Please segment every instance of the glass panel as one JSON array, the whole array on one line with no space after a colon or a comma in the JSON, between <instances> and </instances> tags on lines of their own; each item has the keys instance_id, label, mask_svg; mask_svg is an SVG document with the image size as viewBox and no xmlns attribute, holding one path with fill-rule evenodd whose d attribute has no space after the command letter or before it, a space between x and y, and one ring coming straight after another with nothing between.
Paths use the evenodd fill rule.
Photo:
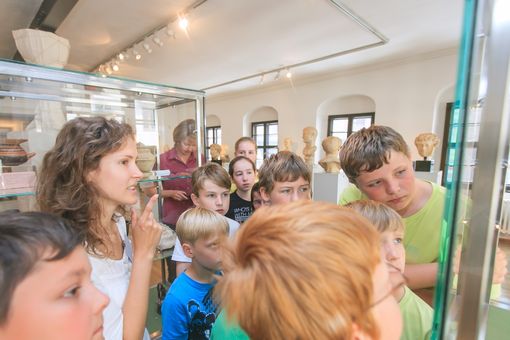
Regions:
<instances>
[{"instance_id":1,"label":"glass panel","mask_svg":"<svg viewBox=\"0 0 510 340\"><path fill-rule=\"evenodd\" d=\"M263 136L265 131L264 126L265 125L256 125L255 129L255 133L256 135L260 135Z\"/></svg>"},{"instance_id":2,"label":"glass panel","mask_svg":"<svg viewBox=\"0 0 510 340\"><path fill-rule=\"evenodd\" d=\"M331 135L339 138L342 140L342 142L346 140L347 136L347 132L335 132Z\"/></svg>"},{"instance_id":3,"label":"glass panel","mask_svg":"<svg viewBox=\"0 0 510 340\"><path fill-rule=\"evenodd\" d=\"M270 157L272 155L277 153L278 152L278 148L277 147L274 147L266 149L266 158Z\"/></svg>"},{"instance_id":4,"label":"glass panel","mask_svg":"<svg viewBox=\"0 0 510 340\"><path fill-rule=\"evenodd\" d=\"M155 85L137 81L129 81L110 77L104 78L88 74L61 70L0 60L0 142L3 150L9 149L16 150L15 155L0 151L0 192L0 196L4 194L9 195L9 199L0 200L0 211L10 209L33 210L33 188L36 180L35 175L46 152L53 147L55 138L64 124L69 120L79 117L89 117L100 116L128 123L135 129L137 141L146 149L142 151L152 153L156 162L160 153L171 148L167 143L172 140L170 131L161 127L178 125L176 107L185 101L202 101L203 92ZM137 162L147 176L153 168L152 162ZM7 173L17 181L8 182L3 179ZM191 114L196 114L196 105L188 105ZM23 195L29 195L25 201L17 198ZM158 111L158 107L166 108ZM20 191L19 185L23 186Z\"/></svg>"},{"instance_id":5,"label":"glass panel","mask_svg":"<svg viewBox=\"0 0 510 340\"><path fill-rule=\"evenodd\" d=\"M337 132L341 132L345 131L345 133L348 129L348 119L346 118L335 118L333 121L332 127L332 131Z\"/></svg>"},{"instance_id":6,"label":"glass panel","mask_svg":"<svg viewBox=\"0 0 510 340\"><path fill-rule=\"evenodd\" d=\"M278 135L276 134L270 134L268 137L268 145L277 145L278 143Z\"/></svg>"},{"instance_id":7,"label":"glass panel","mask_svg":"<svg viewBox=\"0 0 510 340\"><path fill-rule=\"evenodd\" d=\"M507 156L509 152L510 133L508 124L510 111L506 101L508 96L510 49L506 44L510 31L509 20L508 2L495 0L489 7L487 2L466 1L464 23L456 90L456 98L450 126L446 183L447 190L442 236L442 247L440 255L440 268L436 289L433 339L500 339L508 336L508 321L510 317L508 298L508 277L499 276L505 264L501 257L495 255L498 249L506 248L510 254L510 245L500 239L509 217L505 202L504 183L507 176ZM498 301L498 305L491 305L489 301Z\"/></svg>"},{"instance_id":8,"label":"glass panel","mask_svg":"<svg viewBox=\"0 0 510 340\"><path fill-rule=\"evenodd\" d=\"M369 116L367 117L354 117L353 120L352 128L352 132L355 132L363 128L367 128L370 127L371 123L371 117Z\"/></svg>"},{"instance_id":9,"label":"glass panel","mask_svg":"<svg viewBox=\"0 0 510 340\"><path fill-rule=\"evenodd\" d=\"M277 123L270 123L268 126L268 133L271 134L277 135L278 133L278 127Z\"/></svg>"}]
</instances>

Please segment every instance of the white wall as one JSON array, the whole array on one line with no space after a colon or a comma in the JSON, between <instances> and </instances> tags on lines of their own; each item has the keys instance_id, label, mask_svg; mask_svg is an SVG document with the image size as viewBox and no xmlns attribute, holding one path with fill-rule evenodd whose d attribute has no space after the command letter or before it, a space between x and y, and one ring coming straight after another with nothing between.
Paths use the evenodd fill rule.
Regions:
<instances>
[{"instance_id":1,"label":"white wall","mask_svg":"<svg viewBox=\"0 0 510 340\"><path fill-rule=\"evenodd\" d=\"M340 97L351 96L367 96L375 105L375 124L389 125L400 132L412 147L413 159L420 158L414 147L414 137L419 133L433 131L442 137L445 103L453 100L453 86L455 82L457 58L453 51L446 54L432 56L428 55L387 65L373 66L369 69L354 71L313 80L304 80L294 79L294 87L263 88L227 96L208 97L206 101L206 115L215 114L222 121L222 141L232 146L242 134L243 116L262 106L272 107L278 112L280 145L285 137L291 137L297 144L297 152L300 154L304 146L301 139L302 128L306 126L314 126L320 128L320 136L325 137L327 126L317 126L318 116L322 104ZM317 153L316 158L322 157L321 140L317 139L317 146L321 153ZM439 164L440 148L437 149L435 158Z\"/></svg>"}]
</instances>

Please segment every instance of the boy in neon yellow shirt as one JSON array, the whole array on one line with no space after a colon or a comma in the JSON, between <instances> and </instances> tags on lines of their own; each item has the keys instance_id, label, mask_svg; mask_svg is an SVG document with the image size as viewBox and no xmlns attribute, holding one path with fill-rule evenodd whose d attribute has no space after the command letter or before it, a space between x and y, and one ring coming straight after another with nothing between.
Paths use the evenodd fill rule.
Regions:
<instances>
[{"instance_id":1,"label":"boy in neon yellow shirt","mask_svg":"<svg viewBox=\"0 0 510 340\"><path fill-rule=\"evenodd\" d=\"M347 138L340 151L340 162L345 173L353 185L347 188L341 195L339 204L344 204L360 199L367 198L384 203L397 212L403 219L405 225L406 233L403 242L406 252L406 262L405 271L409 287L414 290L424 288L430 288L435 286L437 273L441 228L443 223L442 219L446 192L444 188L433 183L421 180L415 177L409 148L401 135L390 127L376 125L357 131ZM496 257L493 283L501 283L506 272L505 267L505 258ZM420 291L420 295L430 303L432 299L432 290Z\"/></svg>"},{"instance_id":2,"label":"boy in neon yellow shirt","mask_svg":"<svg viewBox=\"0 0 510 340\"><path fill-rule=\"evenodd\" d=\"M404 225L402 219L394 210L379 202L368 200L362 200L349 203L348 206L352 208L370 221L376 228L380 235L383 255L390 268L390 279L396 282L402 281L401 277L404 272L406 257L406 253L403 246L402 241L404 237ZM400 340L410 340L429 339L429 334L432 327L433 317L433 310L428 304L410 290L406 285L396 287L399 287L393 293L399 305L403 320L403 330Z\"/></svg>"}]
</instances>

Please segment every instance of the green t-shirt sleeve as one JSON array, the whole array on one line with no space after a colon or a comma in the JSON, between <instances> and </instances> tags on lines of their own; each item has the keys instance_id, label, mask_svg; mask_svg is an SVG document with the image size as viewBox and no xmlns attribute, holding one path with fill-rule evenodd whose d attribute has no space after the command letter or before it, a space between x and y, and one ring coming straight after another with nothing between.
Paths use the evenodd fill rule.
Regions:
<instances>
[{"instance_id":1,"label":"green t-shirt sleeve","mask_svg":"<svg viewBox=\"0 0 510 340\"><path fill-rule=\"evenodd\" d=\"M228 321L224 311L221 311L212 327L211 335L210 339L225 340L250 340L249 336L240 328L240 326L235 323L232 323Z\"/></svg>"},{"instance_id":2,"label":"green t-shirt sleeve","mask_svg":"<svg viewBox=\"0 0 510 340\"><path fill-rule=\"evenodd\" d=\"M351 202L363 199L367 198L366 197L354 184L350 184L340 195L339 201L338 205L345 205Z\"/></svg>"}]
</instances>

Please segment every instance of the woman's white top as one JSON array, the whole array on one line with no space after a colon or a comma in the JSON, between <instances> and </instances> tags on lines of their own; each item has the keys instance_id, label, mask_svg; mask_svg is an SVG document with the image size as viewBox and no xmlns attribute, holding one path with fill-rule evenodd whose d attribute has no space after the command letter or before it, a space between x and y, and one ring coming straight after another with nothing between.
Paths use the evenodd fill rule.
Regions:
<instances>
[{"instance_id":1,"label":"woman's white top","mask_svg":"<svg viewBox=\"0 0 510 340\"><path fill-rule=\"evenodd\" d=\"M103 325L103 333L105 340L123 340L123 318L122 307L127 293L131 271L132 255L132 247L126 233L126 223L123 217L117 218L117 226L120 234L125 246L122 259L116 260L96 257L89 254L89 259L91 264L92 270L91 278L93 283L98 289L109 297L110 301L103 313L104 324ZM143 340L150 340L147 330L145 330Z\"/></svg>"}]
</instances>

